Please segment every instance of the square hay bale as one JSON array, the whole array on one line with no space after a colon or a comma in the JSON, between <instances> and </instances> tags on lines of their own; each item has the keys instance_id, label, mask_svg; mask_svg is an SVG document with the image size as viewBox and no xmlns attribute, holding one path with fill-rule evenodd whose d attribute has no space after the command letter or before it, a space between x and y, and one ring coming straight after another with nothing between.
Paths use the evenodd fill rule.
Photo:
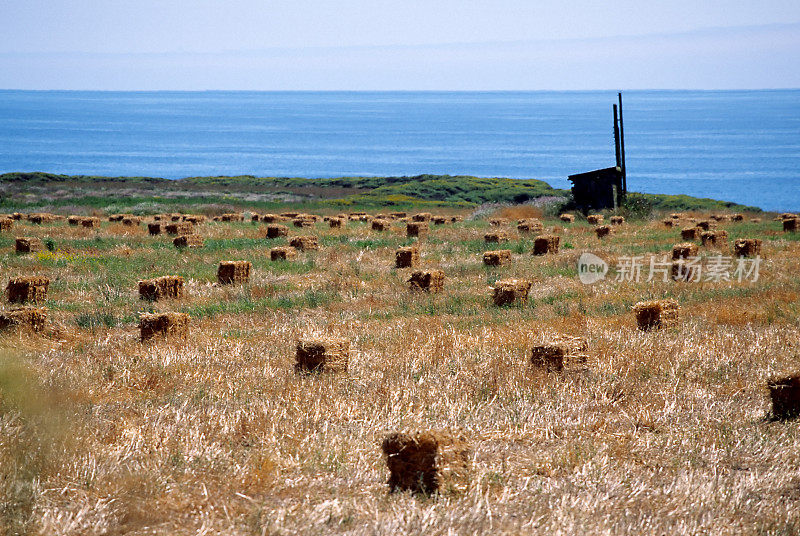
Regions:
<instances>
[{"instance_id":1,"label":"square hay bale","mask_svg":"<svg viewBox=\"0 0 800 536\"><path fill-rule=\"evenodd\" d=\"M448 218L443 216L435 216L431 219L435 225L442 225L447 223L448 222Z\"/></svg>"},{"instance_id":2,"label":"square hay bale","mask_svg":"<svg viewBox=\"0 0 800 536\"><path fill-rule=\"evenodd\" d=\"M681 231L681 238L684 240L698 240L700 231L697 227L690 227L688 228L683 228Z\"/></svg>"},{"instance_id":3,"label":"square hay bale","mask_svg":"<svg viewBox=\"0 0 800 536\"><path fill-rule=\"evenodd\" d=\"M306 228L313 227L315 223L312 219L298 217L298 218L293 219L292 223L294 227L301 228Z\"/></svg>"},{"instance_id":4,"label":"square hay bale","mask_svg":"<svg viewBox=\"0 0 800 536\"><path fill-rule=\"evenodd\" d=\"M575 220L575 216L571 214L565 213L559 216L560 221L561 221L565 223L574 223Z\"/></svg>"},{"instance_id":5,"label":"square hay bale","mask_svg":"<svg viewBox=\"0 0 800 536\"><path fill-rule=\"evenodd\" d=\"M744 215L739 213L735 213L737 214L733 214L731 218L731 221L738 222L742 222L744 219Z\"/></svg>"},{"instance_id":6,"label":"square hay bale","mask_svg":"<svg viewBox=\"0 0 800 536\"><path fill-rule=\"evenodd\" d=\"M43 331L46 323L47 313L45 309L30 307L12 308L10 311L0 312L0 331L15 329L28 329L34 332L39 332Z\"/></svg>"},{"instance_id":7,"label":"square hay bale","mask_svg":"<svg viewBox=\"0 0 800 536\"><path fill-rule=\"evenodd\" d=\"M251 213L251 222L259 222L261 216L257 213Z\"/></svg>"},{"instance_id":8,"label":"square hay bale","mask_svg":"<svg viewBox=\"0 0 800 536\"><path fill-rule=\"evenodd\" d=\"M329 227L332 228L341 228L345 225L347 220L337 217L333 217L328 220Z\"/></svg>"},{"instance_id":9,"label":"square hay bale","mask_svg":"<svg viewBox=\"0 0 800 536\"><path fill-rule=\"evenodd\" d=\"M684 243L675 244L672 249L672 260L684 259L690 257L697 257L699 250L697 244L688 242Z\"/></svg>"},{"instance_id":10,"label":"square hay bale","mask_svg":"<svg viewBox=\"0 0 800 536\"><path fill-rule=\"evenodd\" d=\"M791 219L795 219L799 217L797 214L791 213L782 213L779 217L780 220Z\"/></svg>"},{"instance_id":11,"label":"square hay bale","mask_svg":"<svg viewBox=\"0 0 800 536\"><path fill-rule=\"evenodd\" d=\"M294 260L297 256L297 252L296 248L289 246L281 246L279 247L275 247L270 249L270 257L271 261L288 260Z\"/></svg>"},{"instance_id":12,"label":"square hay bale","mask_svg":"<svg viewBox=\"0 0 800 536\"><path fill-rule=\"evenodd\" d=\"M174 246L179 249L188 248L198 248L203 247L204 243L203 239L199 235L193 234L188 234L176 237L173 241Z\"/></svg>"},{"instance_id":13,"label":"square hay bale","mask_svg":"<svg viewBox=\"0 0 800 536\"><path fill-rule=\"evenodd\" d=\"M80 223L82 227L87 228L100 228L100 219L96 217L88 217L81 219Z\"/></svg>"},{"instance_id":14,"label":"square hay bale","mask_svg":"<svg viewBox=\"0 0 800 536\"><path fill-rule=\"evenodd\" d=\"M683 213L672 213L671 215L670 213L670 218L675 219L673 220L681 219L685 217L685 214Z\"/></svg>"},{"instance_id":15,"label":"square hay bale","mask_svg":"<svg viewBox=\"0 0 800 536\"><path fill-rule=\"evenodd\" d=\"M2 217L4 218L0 218L0 232L7 232L12 230L13 226L14 220L10 218Z\"/></svg>"},{"instance_id":16,"label":"square hay bale","mask_svg":"<svg viewBox=\"0 0 800 536\"><path fill-rule=\"evenodd\" d=\"M800 416L800 374L785 377L772 379L768 381L768 387L772 403L772 415L774 419L779 419L783 420L795 418Z\"/></svg>"},{"instance_id":17,"label":"square hay bale","mask_svg":"<svg viewBox=\"0 0 800 536\"><path fill-rule=\"evenodd\" d=\"M591 215L587 215L587 222L592 225L598 225L603 223L604 221L604 216L600 214L595 214Z\"/></svg>"},{"instance_id":18,"label":"square hay bale","mask_svg":"<svg viewBox=\"0 0 800 536\"><path fill-rule=\"evenodd\" d=\"M561 335L557 335L551 339L533 346L531 352L531 364L535 367L544 369L548 372L561 372L565 370L576 370L584 367L588 359L586 352L588 348L588 343L584 338Z\"/></svg>"},{"instance_id":19,"label":"square hay bale","mask_svg":"<svg viewBox=\"0 0 800 536\"><path fill-rule=\"evenodd\" d=\"M125 226L136 226L140 225L141 221L141 219L137 217L133 216L129 216L122 219L122 224Z\"/></svg>"},{"instance_id":20,"label":"square hay bale","mask_svg":"<svg viewBox=\"0 0 800 536\"><path fill-rule=\"evenodd\" d=\"M495 231L497 232L492 232L484 234L484 241L488 243L493 243L508 242L510 239L510 235L504 231Z\"/></svg>"},{"instance_id":21,"label":"square hay bale","mask_svg":"<svg viewBox=\"0 0 800 536\"><path fill-rule=\"evenodd\" d=\"M149 235L154 236L161 234L161 223L157 222L152 222L154 223L148 223L148 231Z\"/></svg>"},{"instance_id":22,"label":"square hay bale","mask_svg":"<svg viewBox=\"0 0 800 536\"><path fill-rule=\"evenodd\" d=\"M296 358L295 369L300 372L343 372L347 370L349 360L350 346L349 340L341 338L311 338L298 340L296 347Z\"/></svg>"},{"instance_id":23,"label":"square hay bale","mask_svg":"<svg viewBox=\"0 0 800 536\"><path fill-rule=\"evenodd\" d=\"M450 217L450 222L452 223L456 223L464 221L464 217L459 215L458 215Z\"/></svg>"},{"instance_id":24,"label":"square hay bale","mask_svg":"<svg viewBox=\"0 0 800 536\"><path fill-rule=\"evenodd\" d=\"M260 221L266 223L277 223L281 221L284 221L283 217L279 215L270 213L268 213L261 216Z\"/></svg>"},{"instance_id":25,"label":"square hay bale","mask_svg":"<svg viewBox=\"0 0 800 536\"><path fill-rule=\"evenodd\" d=\"M278 224L267 225L265 237L271 239L288 236L289 232L289 228L287 226Z\"/></svg>"},{"instance_id":26,"label":"square hay bale","mask_svg":"<svg viewBox=\"0 0 800 536\"><path fill-rule=\"evenodd\" d=\"M440 292L443 288L445 277L443 270L417 270L412 273L408 281L411 290L434 292Z\"/></svg>"},{"instance_id":27,"label":"square hay bale","mask_svg":"<svg viewBox=\"0 0 800 536\"><path fill-rule=\"evenodd\" d=\"M391 221L387 220L379 219L374 219L371 223L371 229L375 231L382 232L391 229Z\"/></svg>"},{"instance_id":28,"label":"square hay bale","mask_svg":"<svg viewBox=\"0 0 800 536\"><path fill-rule=\"evenodd\" d=\"M534 244L533 255L557 254L559 250L560 240L560 236L556 235L543 235L535 237Z\"/></svg>"},{"instance_id":29,"label":"square hay bale","mask_svg":"<svg viewBox=\"0 0 800 536\"><path fill-rule=\"evenodd\" d=\"M719 246L726 242L727 242L728 236L727 231L721 230L712 230L710 231L704 231L700 233L701 242L703 246Z\"/></svg>"},{"instance_id":30,"label":"square hay bale","mask_svg":"<svg viewBox=\"0 0 800 536\"><path fill-rule=\"evenodd\" d=\"M672 262L670 275L672 280L689 282L698 280L700 275L699 269L697 265L693 265L682 259L677 259Z\"/></svg>"},{"instance_id":31,"label":"square hay bale","mask_svg":"<svg viewBox=\"0 0 800 536\"><path fill-rule=\"evenodd\" d=\"M483 255L483 261L484 265L491 266L501 266L510 263L512 258L511 254L511 250L495 250L493 251L486 251Z\"/></svg>"},{"instance_id":32,"label":"square hay bale","mask_svg":"<svg viewBox=\"0 0 800 536\"><path fill-rule=\"evenodd\" d=\"M301 251L306 251L315 250L319 249L318 240L317 236L307 235L299 236L292 237L289 241L289 245Z\"/></svg>"},{"instance_id":33,"label":"square hay bale","mask_svg":"<svg viewBox=\"0 0 800 536\"><path fill-rule=\"evenodd\" d=\"M243 222L244 218L243 214L239 213L227 213L220 216L220 221L227 222Z\"/></svg>"},{"instance_id":34,"label":"square hay bale","mask_svg":"<svg viewBox=\"0 0 800 536\"><path fill-rule=\"evenodd\" d=\"M108 221L112 223L116 223L121 222L125 215L121 214L115 214L108 217Z\"/></svg>"},{"instance_id":35,"label":"square hay bale","mask_svg":"<svg viewBox=\"0 0 800 536\"><path fill-rule=\"evenodd\" d=\"M429 231L429 226L427 222L408 222L406 226L406 233L407 237L423 237L427 235Z\"/></svg>"},{"instance_id":36,"label":"square hay bale","mask_svg":"<svg viewBox=\"0 0 800 536\"><path fill-rule=\"evenodd\" d=\"M43 224L46 220L44 215L42 214L31 214L27 217L28 221L34 224Z\"/></svg>"},{"instance_id":37,"label":"square hay bale","mask_svg":"<svg viewBox=\"0 0 800 536\"><path fill-rule=\"evenodd\" d=\"M625 218L622 216L611 216L610 221L611 225L621 225L625 223Z\"/></svg>"},{"instance_id":38,"label":"square hay bale","mask_svg":"<svg viewBox=\"0 0 800 536\"><path fill-rule=\"evenodd\" d=\"M391 215L389 216L395 219L405 218L407 215L407 213L405 212L392 212L388 214Z\"/></svg>"},{"instance_id":39,"label":"square hay bale","mask_svg":"<svg viewBox=\"0 0 800 536\"><path fill-rule=\"evenodd\" d=\"M46 299L50 281L48 278L39 276L24 276L10 279L7 285L6 290L7 298L10 303L17 303L21 304L28 303L43 303Z\"/></svg>"},{"instance_id":40,"label":"square hay bale","mask_svg":"<svg viewBox=\"0 0 800 536\"><path fill-rule=\"evenodd\" d=\"M696 226L704 231L707 231L712 229L716 226L716 222L714 221L705 220L697 222Z\"/></svg>"},{"instance_id":41,"label":"square hay bale","mask_svg":"<svg viewBox=\"0 0 800 536\"><path fill-rule=\"evenodd\" d=\"M163 276L152 279L138 281L138 291L140 299L155 301L162 299L181 299L184 295L184 279L180 276Z\"/></svg>"},{"instance_id":42,"label":"square hay bale","mask_svg":"<svg viewBox=\"0 0 800 536\"><path fill-rule=\"evenodd\" d=\"M798 222L799 222L798 218L790 218L788 219L784 219L782 223L784 232L798 232Z\"/></svg>"},{"instance_id":43,"label":"square hay bale","mask_svg":"<svg viewBox=\"0 0 800 536\"><path fill-rule=\"evenodd\" d=\"M517 230L521 233L539 233L543 232L544 228L543 223L539 220L535 218L531 218L529 219L525 219L520 221L517 226Z\"/></svg>"},{"instance_id":44,"label":"square hay bale","mask_svg":"<svg viewBox=\"0 0 800 536\"><path fill-rule=\"evenodd\" d=\"M11 217L12 219L17 221L21 220L23 216L21 213L15 212L16 213L12 213Z\"/></svg>"},{"instance_id":45,"label":"square hay bale","mask_svg":"<svg viewBox=\"0 0 800 536\"><path fill-rule=\"evenodd\" d=\"M67 219L68 225L73 226L79 226L82 218L81 216L73 215L69 215Z\"/></svg>"},{"instance_id":46,"label":"square hay bale","mask_svg":"<svg viewBox=\"0 0 800 536\"><path fill-rule=\"evenodd\" d=\"M603 226L596 226L595 231L597 238L601 239L608 236L613 233L612 232L612 228L610 226L606 225L601 225Z\"/></svg>"},{"instance_id":47,"label":"square hay bale","mask_svg":"<svg viewBox=\"0 0 800 536\"><path fill-rule=\"evenodd\" d=\"M432 218L432 214L427 212L422 212L424 213L419 213L412 216L412 222L429 222Z\"/></svg>"},{"instance_id":48,"label":"square hay bale","mask_svg":"<svg viewBox=\"0 0 800 536\"><path fill-rule=\"evenodd\" d=\"M505 218L495 217L496 218L491 218L488 220L490 225L493 226L502 226L507 225L509 224L509 220Z\"/></svg>"},{"instance_id":49,"label":"square hay bale","mask_svg":"<svg viewBox=\"0 0 800 536\"><path fill-rule=\"evenodd\" d=\"M669 299L638 302L633 308L636 317L638 328L645 331L673 326L678 324L679 316L679 305L675 300Z\"/></svg>"},{"instance_id":50,"label":"square hay bale","mask_svg":"<svg viewBox=\"0 0 800 536\"><path fill-rule=\"evenodd\" d=\"M144 313L140 315L139 330L140 328L140 339L142 342L150 340L156 337L186 339L188 332L189 317L186 313L169 312L167 313Z\"/></svg>"},{"instance_id":51,"label":"square hay bale","mask_svg":"<svg viewBox=\"0 0 800 536\"><path fill-rule=\"evenodd\" d=\"M200 224L206 222L206 217L203 215L183 215L182 218L183 221L193 224Z\"/></svg>"},{"instance_id":52,"label":"square hay bale","mask_svg":"<svg viewBox=\"0 0 800 536\"><path fill-rule=\"evenodd\" d=\"M250 273L252 265L249 261L221 261L218 267L217 274L218 284L237 284L249 282Z\"/></svg>"},{"instance_id":53,"label":"square hay bale","mask_svg":"<svg viewBox=\"0 0 800 536\"><path fill-rule=\"evenodd\" d=\"M284 212L279 215L285 218L292 219L297 217L300 213L294 212Z\"/></svg>"},{"instance_id":54,"label":"square hay bale","mask_svg":"<svg viewBox=\"0 0 800 536\"><path fill-rule=\"evenodd\" d=\"M168 217L171 222L177 222L181 221L183 215L179 213L173 213L168 215Z\"/></svg>"},{"instance_id":55,"label":"square hay bale","mask_svg":"<svg viewBox=\"0 0 800 536\"><path fill-rule=\"evenodd\" d=\"M419 249L415 246L399 247L395 253L395 268L413 268L419 266L420 262L420 256Z\"/></svg>"},{"instance_id":56,"label":"square hay bale","mask_svg":"<svg viewBox=\"0 0 800 536\"><path fill-rule=\"evenodd\" d=\"M527 301L528 294L532 285L530 281L514 279L501 280L496 282L493 288L493 301L495 305L502 306L517 303L524 305Z\"/></svg>"},{"instance_id":57,"label":"square hay bale","mask_svg":"<svg viewBox=\"0 0 800 536\"><path fill-rule=\"evenodd\" d=\"M35 237L21 237L15 239L15 252L19 254L38 252L44 250L44 246L41 240Z\"/></svg>"},{"instance_id":58,"label":"square hay bale","mask_svg":"<svg viewBox=\"0 0 800 536\"><path fill-rule=\"evenodd\" d=\"M390 473L388 484L391 491L406 491L423 494L445 493L450 491L465 492L469 484L471 465L471 449L463 437L458 437L444 431L427 431L410 434L397 432L389 435L383 440L381 447Z\"/></svg>"},{"instance_id":59,"label":"square hay bale","mask_svg":"<svg viewBox=\"0 0 800 536\"><path fill-rule=\"evenodd\" d=\"M194 234L194 227L192 223L186 222L179 222L177 223L173 223L167 224L164 228L165 232L170 235L185 235Z\"/></svg>"},{"instance_id":60,"label":"square hay bale","mask_svg":"<svg viewBox=\"0 0 800 536\"><path fill-rule=\"evenodd\" d=\"M762 244L762 239L737 239L734 243L734 255L738 257L748 257L760 255Z\"/></svg>"},{"instance_id":61,"label":"square hay bale","mask_svg":"<svg viewBox=\"0 0 800 536\"><path fill-rule=\"evenodd\" d=\"M661 221L663 225L668 228L671 228L677 223L673 220L669 219L665 219Z\"/></svg>"}]
</instances>

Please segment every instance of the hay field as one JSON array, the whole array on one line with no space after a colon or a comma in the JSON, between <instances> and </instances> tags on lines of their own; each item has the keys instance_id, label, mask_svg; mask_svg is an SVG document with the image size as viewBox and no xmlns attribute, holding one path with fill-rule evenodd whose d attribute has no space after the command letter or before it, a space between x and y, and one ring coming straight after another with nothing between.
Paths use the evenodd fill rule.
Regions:
<instances>
[{"instance_id":1,"label":"hay field","mask_svg":"<svg viewBox=\"0 0 800 536\"><path fill-rule=\"evenodd\" d=\"M595 253L614 266L627 255L669 255L674 244L682 243L680 227L667 228L659 221L629 221L601 240L584 218L572 223L544 219L545 233L561 236L558 254L532 256L534 235L519 235L513 211L499 228L510 234L511 263L485 267L482 253L499 248L482 237L498 228L463 211L466 221L431 226L426 238L408 239L402 222L381 233L355 220L333 230L322 220L310 227L291 228L290 235L318 235L320 250L299 252L295 260L270 262L269 248L288 245L287 237L264 239L265 223L210 221L196 226L203 248L177 250L168 235L148 236L147 226L104 222L98 228L20 221L0 236L0 282L23 275L49 277L46 327L40 334L19 330L0 333L0 521L6 534L537 534L797 534L800 530L800 423L769 419L768 378L800 371L800 234L783 232L780 221L720 222L731 238L724 246L700 246L701 256L731 255L735 238L760 238L763 242L759 281L637 282L607 280L584 286L579 280L575 262L583 251ZM471 473L467 489L426 496L390 492L380 442L393 431L455 430L472 446ZM304 375L293 369L296 340L314 335L351 340L348 372ZM558 334L587 338L589 358L583 370L552 374L530 366L530 346ZM191 317L187 339L140 343L137 323L140 312L187 312ZM395 249L419 243L422 269L442 269L447 276L441 293L410 292L407 281L413 268L394 269ZM680 322L667 330L638 331L632 309L638 301L672 298L680 304ZM184 298L151 302L139 300L137 281L168 275L184 277ZM532 281L527 304L498 307L493 304L491 286L500 278ZM217 266L227 260L252 262L248 284L218 285ZM14 254L14 236L39 237L47 247L38 253Z\"/></svg>"}]
</instances>

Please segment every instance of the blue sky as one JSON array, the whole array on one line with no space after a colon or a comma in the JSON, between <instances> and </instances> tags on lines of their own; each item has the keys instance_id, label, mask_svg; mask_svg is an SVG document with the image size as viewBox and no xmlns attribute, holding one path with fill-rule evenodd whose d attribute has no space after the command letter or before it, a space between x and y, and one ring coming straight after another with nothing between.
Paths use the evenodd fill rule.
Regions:
<instances>
[{"instance_id":1,"label":"blue sky","mask_svg":"<svg viewBox=\"0 0 800 536\"><path fill-rule=\"evenodd\" d=\"M403 1L262 1L248 0L173 2L168 1L0 0L3 30L0 34L0 89L178 89L307 90L364 89L499 90L653 88L716 89L800 87L800 0L590 1L583 0Z\"/></svg>"}]
</instances>

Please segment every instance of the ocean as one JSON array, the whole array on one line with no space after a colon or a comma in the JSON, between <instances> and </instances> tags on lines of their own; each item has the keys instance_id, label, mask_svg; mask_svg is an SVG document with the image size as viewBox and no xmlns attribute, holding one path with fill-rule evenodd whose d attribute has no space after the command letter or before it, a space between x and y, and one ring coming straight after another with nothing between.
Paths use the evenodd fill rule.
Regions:
<instances>
[{"instance_id":1,"label":"ocean","mask_svg":"<svg viewBox=\"0 0 800 536\"><path fill-rule=\"evenodd\" d=\"M609 91L565 92L123 92L0 90L0 172L35 171L70 174L180 178L188 176L239 175L310 177L441 174L543 179L555 187L568 188L567 175L614 165L612 109L617 93ZM629 190L716 198L776 210L800 210L800 90L739 91L625 91L623 96Z\"/></svg>"}]
</instances>

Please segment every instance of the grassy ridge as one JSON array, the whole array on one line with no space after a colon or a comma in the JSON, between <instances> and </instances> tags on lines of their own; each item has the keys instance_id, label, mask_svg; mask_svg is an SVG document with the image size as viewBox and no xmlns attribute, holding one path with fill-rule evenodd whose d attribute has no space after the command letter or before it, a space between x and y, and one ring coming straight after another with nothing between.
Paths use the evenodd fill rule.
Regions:
<instances>
[{"instance_id":1,"label":"grassy ridge","mask_svg":"<svg viewBox=\"0 0 800 536\"><path fill-rule=\"evenodd\" d=\"M199 211L211 207L219 208L267 210L288 205L301 206L307 210L368 209L387 207L406 209L429 207L469 208L488 203L523 203L548 200L558 204L569 202L570 190L557 189L542 181L533 179L483 178L468 176L428 175L393 177L346 177L317 179L245 176L205 177L192 177L176 180L148 177L123 177L73 176L34 172L30 173L7 173L0 176L3 191L0 195L0 209L33 211L39 208L66 209L88 208L110 212L123 212L145 213L169 210ZM728 202L679 195L649 194L630 194L630 211L650 214L654 210L716 210L757 211L761 209Z\"/></svg>"}]
</instances>

